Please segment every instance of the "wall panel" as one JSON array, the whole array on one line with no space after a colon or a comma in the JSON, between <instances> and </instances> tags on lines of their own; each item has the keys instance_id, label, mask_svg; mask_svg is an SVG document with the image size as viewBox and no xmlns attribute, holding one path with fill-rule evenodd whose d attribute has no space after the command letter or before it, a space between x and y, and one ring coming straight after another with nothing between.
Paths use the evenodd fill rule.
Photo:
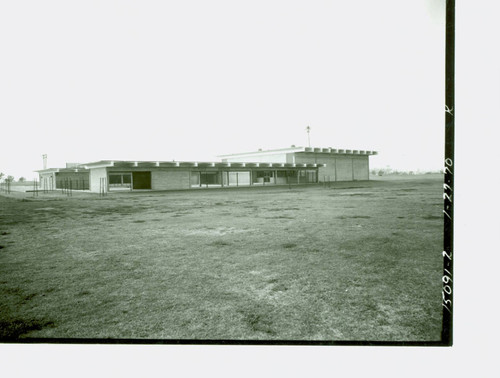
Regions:
<instances>
[{"instance_id":1,"label":"wall panel","mask_svg":"<svg viewBox=\"0 0 500 378\"><path fill-rule=\"evenodd\" d=\"M368 156L364 157L355 158L353 161L354 176L354 180L369 180L369 173Z\"/></svg>"},{"instance_id":2,"label":"wall panel","mask_svg":"<svg viewBox=\"0 0 500 378\"><path fill-rule=\"evenodd\" d=\"M90 170L90 190L93 192L99 193L100 189L100 180L101 178L105 178L107 182L107 173L106 168L94 168Z\"/></svg>"},{"instance_id":3,"label":"wall panel","mask_svg":"<svg viewBox=\"0 0 500 378\"><path fill-rule=\"evenodd\" d=\"M169 171L157 170L153 170L151 175L152 187L153 190L167 190L186 189L190 189L190 178L188 170L175 170Z\"/></svg>"},{"instance_id":4,"label":"wall panel","mask_svg":"<svg viewBox=\"0 0 500 378\"><path fill-rule=\"evenodd\" d=\"M351 157L338 157L337 160L336 172L337 174L337 181L352 181L353 179L353 158Z\"/></svg>"}]
</instances>

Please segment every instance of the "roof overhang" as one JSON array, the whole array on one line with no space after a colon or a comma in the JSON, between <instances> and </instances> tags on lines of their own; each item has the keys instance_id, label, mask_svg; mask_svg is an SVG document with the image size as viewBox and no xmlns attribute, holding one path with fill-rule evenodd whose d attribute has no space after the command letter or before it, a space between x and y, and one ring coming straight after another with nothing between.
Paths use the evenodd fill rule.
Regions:
<instances>
[{"instance_id":1,"label":"roof overhang","mask_svg":"<svg viewBox=\"0 0 500 378\"><path fill-rule=\"evenodd\" d=\"M33 171L42 174L61 173L72 173L85 172L89 172L89 169L82 167L75 168L77 167L74 168L51 168L43 170L39 170Z\"/></svg>"},{"instance_id":2,"label":"roof overhang","mask_svg":"<svg viewBox=\"0 0 500 378\"><path fill-rule=\"evenodd\" d=\"M47 173L46 174L59 172L61 168L49 168L47 169L37 170L33 171L38 173L41 174Z\"/></svg>"},{"instance_id":3,"label":"roof overhang","mask_svg":"<svg viewBox=\"0 0 500 378\"><path fill-rule=\"evenodd\" d=\"M218 168L216 169L228 168L231 170L241 168L257 168L261 169L272 168L315 168L325 166L327 164L307 163L301 163L297 164L293 163L280 163L258 162L196 162L174 161L117 161L105 160L107 161L102 161L87 163L82 165L85 169L80 168L76 169L57 169L58 172L65 171L86 170L100 168L109 168L111 167L121 169L141 168L145 169L154 168L196 168L203 169Z\"/></svg>"},{"instance_id":4,"label":"roof overhang","mask_svg":"<svg viewBox=\"0 0 500 378\"><path fill-rule=\"evenodd\" d=\"M262 150L242 153L228 154L221 155L217 155L217 157L224 158L238 157L249 156L247 157L254 156L267 155L271 154L282 153L303 152L305 148L306 147L293 147L289 148L276 149L268 150Z\"/></svg>"},{"instance_id":5,"label":"roof overhang","mask_svg":"<svg viewBox=\"0 0 500 378\"><path fill-rule=\"evenodd\" d=\"M237 158L261 156L283 153L307 153L330 154L346 154L353 155L351 154L362 155L376 155L377 151L361 150L337 149L329 147L325 148L313 147L290 147L292 148L287 148L268 150L263 150L241 153L219 155L217 156L224 159L233 158Z\"/></svg>"}]
</instances>

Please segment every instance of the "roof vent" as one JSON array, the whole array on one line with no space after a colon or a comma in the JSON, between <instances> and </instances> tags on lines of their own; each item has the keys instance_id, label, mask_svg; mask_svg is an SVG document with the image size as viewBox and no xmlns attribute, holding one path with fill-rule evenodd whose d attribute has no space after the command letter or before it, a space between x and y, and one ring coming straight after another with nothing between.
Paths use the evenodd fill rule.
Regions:
<instances>
[{"instance_id":1,"label":"roof vent","mask_svg":"<svg viewBox=\"0 0 500 378\"><path fill-rule=\"evenodd\" d=\"M295 148L296 146L295 145L291 145L291 148Z\"/></svg>"}]
</instances>

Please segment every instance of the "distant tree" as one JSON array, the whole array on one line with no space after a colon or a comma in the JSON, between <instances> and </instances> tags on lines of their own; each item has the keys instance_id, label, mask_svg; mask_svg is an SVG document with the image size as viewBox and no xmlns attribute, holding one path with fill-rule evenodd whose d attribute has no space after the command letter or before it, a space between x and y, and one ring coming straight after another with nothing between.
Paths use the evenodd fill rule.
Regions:
<instances>
[{"instance_id":1,"label":"distant tree","mask_svg":"<svg viewBox=\"0 0 500 378\"><path fill-rule=\"evenodd\" d=\"M7 182L13 182L14 180L14 176L9 175L5 180Z\"/></svg>"},{"instance_id":2,"label":"distant tree","mask_svg":"<svg viewBox=\"0 0 500 378\"><path fill-rule=\"evenodd\" d=\"M26 178L22 177L21 176L18 180L18 182L25 182L26 180Z\"/></svg>"},{"instance_id":3,"label":"distant tree","mask_svg":"<svg viewBox=\"0 0 500 378\"><path fill-rule=\"evenodd\" d=\"M0 180L6 175L2 172L0 172Z\"/></svg>"}]
</instances>

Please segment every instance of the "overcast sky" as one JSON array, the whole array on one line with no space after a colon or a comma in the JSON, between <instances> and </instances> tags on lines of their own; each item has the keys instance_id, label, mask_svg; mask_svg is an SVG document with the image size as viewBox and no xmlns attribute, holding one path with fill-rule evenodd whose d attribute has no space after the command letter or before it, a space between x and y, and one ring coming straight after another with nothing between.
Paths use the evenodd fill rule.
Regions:
<instances>
[{"instance_id":1,"label":"overcast sky","mask_svg":"<svg viewBox=\"0 0 500 378\"><path fill-rule=\"evenodd\" d=\"M314 1L308 0L197 1L108 1L95 1L54 1L2 2L0 6L0 129L0 172L33 179L33 170L42 169L42 154L47 154L49 167L64 166L65 162L86 162L107 159L156 160L215 160L218 154L307 145L306 126L311 126L311 146L379 150L379 156L371 158L371 166L413 170L439 169L443 166L444 137L445 0Z\"/></svg>"}]
</instances>

